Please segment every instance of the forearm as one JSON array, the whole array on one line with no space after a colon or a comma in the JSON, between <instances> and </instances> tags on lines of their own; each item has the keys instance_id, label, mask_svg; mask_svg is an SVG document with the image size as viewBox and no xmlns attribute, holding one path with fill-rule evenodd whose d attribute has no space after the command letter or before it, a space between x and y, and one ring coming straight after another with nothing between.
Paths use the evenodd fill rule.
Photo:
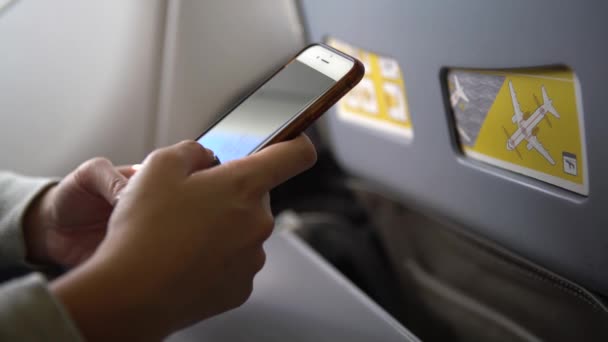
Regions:
<instances>
[{"instance_id":1,"label":"forearm","mask_svg":"<svg viewBox=\"0 0 608 342\"><path fill-rule=\"evenodd\" d=\"M157 301L152 300L151 296L163 296L163 293L153 293L137 286L137 282L124 281L129 278L125 273L133 275L138 272L131 268L126 269L119 263L99 262L91 260L81 266L57 279L50 285L50 290L65 307L87 341L161 341L171 329L166 326L167 319L158 314L159 310L151 305Z\"/></svg>"}]
</instances>

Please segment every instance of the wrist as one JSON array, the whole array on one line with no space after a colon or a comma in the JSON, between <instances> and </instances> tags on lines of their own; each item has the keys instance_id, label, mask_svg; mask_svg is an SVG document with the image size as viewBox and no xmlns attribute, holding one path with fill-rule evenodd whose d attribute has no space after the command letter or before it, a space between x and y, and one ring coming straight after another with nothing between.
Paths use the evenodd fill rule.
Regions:
<instances>
[{"instance_id":1,"label":"wrist","mask_svg":"<svg viewBox=\"0 0 608 342\"><path fill-rule=\"evenodd\" d=\"M98 260L90 260L74 270L52 282L50 286L51 291L65 307L78 328L87 340L94 341L124 340L135 341L161 341L167 334L168 329L163 329L163 325L158 322L157 312L151 303L153 303L137 285L138 283L131 280L120 263L99 262Z\"/></svg>"},{"instance_id":2,"label":"wrist","mask_svg":"<svg viewBox=\"0 0 608 342\"><path fill-rule=\"evenodd\" d=\"M57 185L53 185L40 192L26 210L23 220L23 232L26 254L26 260L36 264L52 264L53 262L49 256L47 240L48 236L48 232L52 223L52 202L51 197Z\"/></svg>"}]
</instances>

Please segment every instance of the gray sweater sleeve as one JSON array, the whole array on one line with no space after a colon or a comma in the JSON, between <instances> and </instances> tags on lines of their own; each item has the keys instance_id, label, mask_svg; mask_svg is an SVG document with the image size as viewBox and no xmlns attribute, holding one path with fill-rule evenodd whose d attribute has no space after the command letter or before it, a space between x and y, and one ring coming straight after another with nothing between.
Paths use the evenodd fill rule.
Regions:
<instances>
[{"instance_id":1,"label":"gray sweater sleeve","mask_svg":"<svg viewBox=\"0 0 608 342\"><path fill-rule=\"evenodd\" d=\"M22 223L24 214L27 208L34 198L44 189L53 184L53 180L42 178L33 178L18 176L14 174L0 171L0 270L12 267L28 266L25 258L26 252L22 228Z\"/></svg>"},{"instance_id":2,"label":"gray sweater sleeve","mask_svg":"<svg viewBox=\"0 0 608 342\"><path fill-rule=\"evenodd\" d=\"M0 288L0 341L83 341L78 330L61 304L50 294L46 285L46 281L41 274L35 273L4 283Z\"/></svg>"},{"instance_id":3,"label":"gray sweater sleeve","mask_svg":"<svg viewBox=\"0 0 608 342\"><path fill-rule=\"evenodd\" d=\"M52 295L48 290L46 279L40 274L35 273L4 283L0 287L0 341L82 341L80 334L62 305ZM54 182L48 179L21 177L10 173L0 172L0 269L4 269L17 266L29 266L25 259L26 253L22 227L22 221L25 211L32 200L44 189Z\"/></svg>"}]
</instances>

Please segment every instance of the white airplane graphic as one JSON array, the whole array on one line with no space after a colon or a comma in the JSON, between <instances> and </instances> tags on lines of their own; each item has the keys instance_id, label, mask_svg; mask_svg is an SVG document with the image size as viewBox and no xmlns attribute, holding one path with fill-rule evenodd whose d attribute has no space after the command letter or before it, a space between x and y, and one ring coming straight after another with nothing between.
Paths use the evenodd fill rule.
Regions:
<instances>
[{"instance_id":1,"label":"white airplane graphic","mask_svg":"<svg viewBox=\"0 0 608 342\"><path fill-rule=\"evenodd\" d=\"M461 99L466 102L470 102L458 80L457 76L454 76L453 81L454 79L454 83L455 91L451 94L450 99L452 107L454 107L458 104ZM471 139L465 131L459 126L457 126L458 131L460 134L460 136L468 142L471 142Z\"/></svg>"},{"instance_id":2,"label":"white airplane graphic","mask_svg":"<svg viewBox=\"0 0 608 342\"><path fill-rule=\"evenodd\" d=\"M512 118L512 122L517 124L518 128L510 137L504 126L503 129L508 138L506 146L509 151L515 150L515 151L521 159L521 155L517 149L517 147L524 139L528 142L526 146L528 150L535 148L551 165L555 165L555 162L547 150L543 146L532 132L535 127L545 118L546 114L550 113L558 119L560 116L552 104L552 100L548 96L544 87L541 87L543 102L528 119L524 119L524 115L520 108L512 83L509 80L509 86L514 110L514 114Z\"/></svg>"},{"instance_id":3,"label":"white airplane graphic","mask_svg":"<svg viewBox=\"0 0 608 342\"><path fill-rule=\"evenodd\" d=\"M455 107L461 99L465 101L465 102L469 102L469 100L459 82L457 76L454 76L454 79L455 91L451 94L450 99L452 107Z\"/></svg>"}]
</instances>

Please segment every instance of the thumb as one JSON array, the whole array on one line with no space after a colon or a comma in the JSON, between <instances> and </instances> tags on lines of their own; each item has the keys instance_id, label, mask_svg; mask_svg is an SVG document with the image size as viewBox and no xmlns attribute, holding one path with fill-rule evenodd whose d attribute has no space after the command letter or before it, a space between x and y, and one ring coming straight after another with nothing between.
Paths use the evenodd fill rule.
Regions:
<instances>
[{"instance_id":1,"label":"thumb","mask_svg":"<svg viewBox=\"0 0 608 342\"><path fill-rule=\"evenodd\" d=\"M127 185L128 179L123 174L119 172L109 160L104 158L95 158L86 162L77 169L75 176L78 180L79 185L89 193L103 197L109 204L114 205L117 201L122 190Z\"/></svg>"},{"instance_id":2,"label":"thumb","mask_svg":"<svg viewBox=\"0 0 608 342\"><path fill-rule=\"evenodd\" d=\"M184 178L198 171L206 169L214 165L213 152L205 148L197 142L190 140L186 140L171 146L159 149L153 152L144 160L141 172L148 175L152 175L158 179L171 179Z\"/></svg>"}]
</instances>

